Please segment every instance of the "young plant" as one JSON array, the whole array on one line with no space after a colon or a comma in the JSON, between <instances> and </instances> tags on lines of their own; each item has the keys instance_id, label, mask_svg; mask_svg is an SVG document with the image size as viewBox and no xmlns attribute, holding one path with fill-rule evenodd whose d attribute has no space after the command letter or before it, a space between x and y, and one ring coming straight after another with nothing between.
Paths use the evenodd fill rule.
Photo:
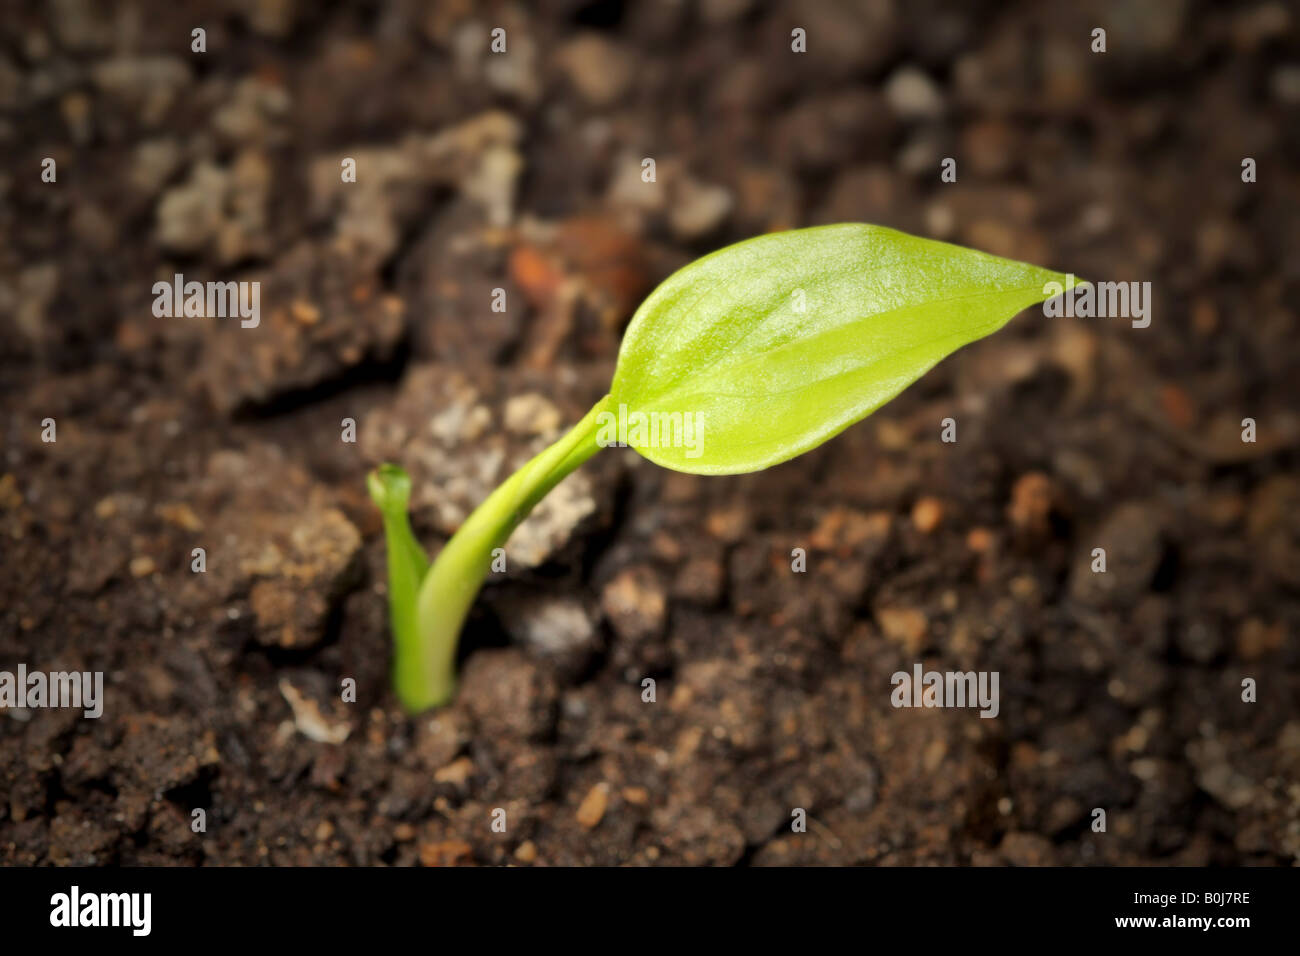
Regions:
<instances>
[{"instance_id":1,"label":"young plant","mask_svg":"<svg viewBox=\"0 0 1300 956\"><path fill-rule=\"evenodd\" d=\"M604 446L626 444L658 465L691 474L726 475L762 470L795 457L826 441L893 398L948 354L999 329L1018 312L1074 285L1073 277L870 224L839 224L765 235L714 252L672 274L641 304L624 335L610 391L562 438L522 466L472 513L430 565L406 517L411 481L400 468L386 464L369 476L369 491L382 512L388 551L390 617L395 642L394 683L400 701L412 713L446 703L454 692L456 647L461 626L487 574L492 556L546 493Z\"/></svg>"}]
</instances>

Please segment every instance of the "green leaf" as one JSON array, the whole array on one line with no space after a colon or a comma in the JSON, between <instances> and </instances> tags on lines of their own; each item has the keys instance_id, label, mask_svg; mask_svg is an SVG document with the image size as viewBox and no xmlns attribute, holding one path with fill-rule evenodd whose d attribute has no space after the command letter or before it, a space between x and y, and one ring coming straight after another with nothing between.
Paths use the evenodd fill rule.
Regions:
<instances>
[{"instance_id":1,"label":"green leaf","mask_svg":"<svg viewBox=\"0 0 1300 956\"><path fill-rule=\"evenodd\" d=\"M624 337L609 400L610 414L626 421L620 438L650 460L677 471L701 474L733 474L760 470L811 450L886 403L951 352L1000 328L1018 312L1051 296L1045 284L1073 285L1067 275L873 225L841 224L766 235L726 247L679 270L660 285L637 311ZM605 445L618 440L607 427L598 440Z\"/></svg>"}]
</instances>

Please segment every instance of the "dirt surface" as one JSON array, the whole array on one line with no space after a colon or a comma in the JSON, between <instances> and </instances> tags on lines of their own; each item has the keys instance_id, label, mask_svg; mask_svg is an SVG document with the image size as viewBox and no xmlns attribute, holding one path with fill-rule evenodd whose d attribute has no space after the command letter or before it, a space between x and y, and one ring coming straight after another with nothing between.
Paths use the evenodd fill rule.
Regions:
<instances>
[{"instance_id":1,"label":"dirt surface","mask_svg":"<svg viewBox=\"0 0 1300 956\"><path fill-rule=\"evenodd\" d=\"M1290 4L815 2L306 3L18 2L6 5L0 32L0 402L0 669L104 671L104 716L54 709L0 713L0 862L11 864L1294 864L1300 860L1300 481L1297 477L1300 24ZM462 687L454 706L411 719L389 691L383 536L363 475L386 459L412 471L416 530L433 551L498 480L585 411L607 386L623 325L652 285L700 253L767 230L838 221L871 221L1099 279L1153 283L1152 322L1045 317L1036 309L944 363L892 404L813 453L759 475L702 479L662 471L628 451L606 451L562 487L510 543L511 567L484 590L463 639ZM999 672L1001 713L892 707L890 674L925 668ZM154 281L261 280L261 323L152 315ZM488 52L496 26L507 29L507 53ZM1095 26L1108 29L1106 54L1090 51ZM957 182L940 181L942 158L957 159ZM791 29L805 29L808 53L791 52ZM1107 574L1090 570L1095 547L1107 548ZM356 159L357 182L341 183L342 158ZM1242 182L1243 157L1257 160L1258 182ZM206 53L189 49L194 27L206 28Z\"/></svg>"}]
</instances>

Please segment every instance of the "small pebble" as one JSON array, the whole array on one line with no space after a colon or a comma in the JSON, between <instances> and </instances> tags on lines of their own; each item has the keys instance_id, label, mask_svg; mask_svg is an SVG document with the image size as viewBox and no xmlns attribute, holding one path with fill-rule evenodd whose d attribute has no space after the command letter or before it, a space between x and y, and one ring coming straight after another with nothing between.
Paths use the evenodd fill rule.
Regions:
<instances>
[{"instance_id":1,"label":"small pebble","mask_svg":"<svg viewBox=\"0 0 1300 956\"><path fill-rule=\"evenodd\" d=\"M918 499L914 505L911 516L914 527L923 534L930 534L936 530L942 522L944 511L942 502L935 497L923 497Z\"/></svg>"},{"instance_id":2,"label":"small pebble","mask_svg":"<svg viewBox=\"0 0 1300 956\"><path fill-rule=\"evenodd\" d=\"M575 815L578 823L584 828L589 830L595 828L602 820L608 805L608 785L603 782L592 787L582 801Z\"/></svg>"}]
</instances>

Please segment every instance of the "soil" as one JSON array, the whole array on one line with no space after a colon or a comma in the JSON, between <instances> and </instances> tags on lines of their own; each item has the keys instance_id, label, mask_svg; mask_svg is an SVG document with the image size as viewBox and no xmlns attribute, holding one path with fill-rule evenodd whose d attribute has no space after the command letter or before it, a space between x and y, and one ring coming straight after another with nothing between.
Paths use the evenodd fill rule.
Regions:
<instances>
[{"instance_id":1,"label":"soil","mask_svg":"<svg viewBox=\"0 0 1300 956\"><path fill-rule=\"evenodd\" d=\"M0 26L0 369L5 457L0 466L0 669L104 671L103 718L53 708L0 713L0 861L9 864L1294 864L1300 860L1300 480L1297 476L1300 34L1289 4L816 2L307 3L18 1ZM1104 280L1152 282L1152 321L1044 317L1038 309L945 362L889 406L812 453L759 475L703 479L663 471L625 450L604 451L523 526L466 627L456 703L412 719L389 691L383 535L363 483L370 466L393 459L415 477L415 527L432 552L499 479L604 394L625 322L654 283L702 252L768 230L836 221L871 221ZM1000 714L891 706L892 673L924 668L999 672ZM152 283L173 277L261 281L261 321L154 316ZM507 29L507 53L488 53L495 26ZM957 159L957 182L940 181L943 158ZM807 54L790 51L793 28L806 30ZM356 183L341 182L342 158L356 159ZM1106 53L1091 52L1095 26L1107 28Z\"/></svg>"}]
</instances>

